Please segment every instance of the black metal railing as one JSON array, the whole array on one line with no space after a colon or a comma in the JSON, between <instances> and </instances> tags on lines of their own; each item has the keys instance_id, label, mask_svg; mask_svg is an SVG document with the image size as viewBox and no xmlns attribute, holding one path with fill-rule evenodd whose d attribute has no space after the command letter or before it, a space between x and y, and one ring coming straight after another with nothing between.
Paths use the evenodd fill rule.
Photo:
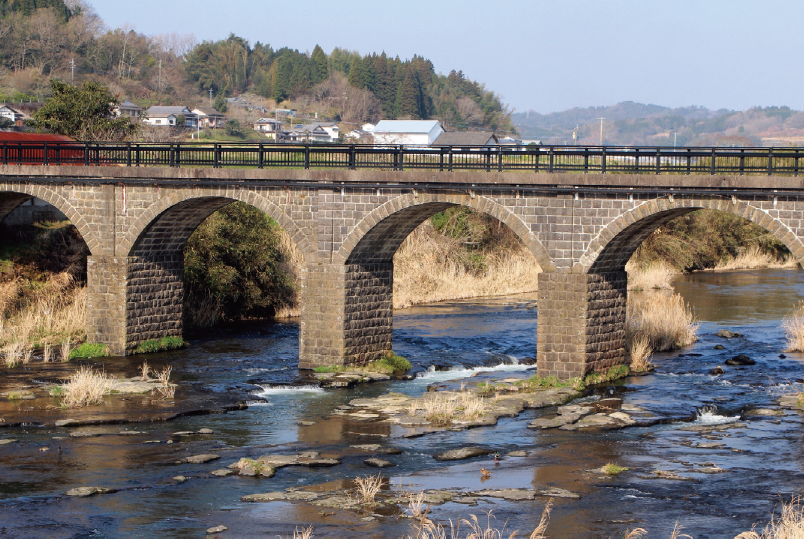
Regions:
<instances>
[{"instance_id":1,"label":"black metal railing","mask_svg":"<svg viewBox=\"0 0 804 539\"><path fill-rule=\"evenodd\" d=\"M443 171L534 172L556 172L617 174L674 174L783 175L798 176L804 148L625 147L611 146L532 146L450 147L299 144L231 143L3 142L0 151L3 165L67 165L90 166L252 168L349 169L409 170L422 169Z\"/></svg>"}]
</instances>

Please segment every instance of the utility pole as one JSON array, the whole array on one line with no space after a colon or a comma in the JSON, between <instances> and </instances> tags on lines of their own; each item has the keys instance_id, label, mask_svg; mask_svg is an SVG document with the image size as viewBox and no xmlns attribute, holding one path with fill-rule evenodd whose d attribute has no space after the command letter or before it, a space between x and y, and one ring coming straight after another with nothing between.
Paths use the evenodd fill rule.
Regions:
<instances>
[{"instance_id":1,"label":"utility pole","mask_svg":"<svg viewBox=\"0 0 804 539\"><path fill-rule=\"evenodd\" d=\"M160 60L159 63L158 82L158 87L161 94L161 82L162 64L162 60Z\"/></svg>"},{"instance_id":2,"label":"utility pole","mask_svg":"<svg viewBox=\"0 0 804 539\"><path fill-rule=\"evenodd\" d=\"M70 63L71 67L71 85L74 85L74 78L75 64L74 59L71 59Z\"/></svg>"},{"instance_id":3,"label":"utility pole","mask_svg":"<svg viewBox=\"0 0 804 539\"><path fill-rule=\"evenodd\" d=\"M601 117L597 119L600 120L600 146L603 146L603 120L604 122L605 118Z\"/></svg>"},{"instance_id":4,"label":"utility pole","mask_svg":"<svg viewBox=\"0 0 804 539\"><path fill-rule=\"evenodd\" d=\"M210 101L210 105L211 107L213 103L212 98L213 100L213 89L211 88L209 89Z\"/></svg>"},{"instance_id":5,"label":"utility pole","mask_svg":"<svg viewBox=\"0 0 804 539\"><path fill-rule=\"evenodd\" d=\"M674 132L674 143L673 147L676 148L677 136L678 133L676 132Z\"/></svg>"}]
</instances>

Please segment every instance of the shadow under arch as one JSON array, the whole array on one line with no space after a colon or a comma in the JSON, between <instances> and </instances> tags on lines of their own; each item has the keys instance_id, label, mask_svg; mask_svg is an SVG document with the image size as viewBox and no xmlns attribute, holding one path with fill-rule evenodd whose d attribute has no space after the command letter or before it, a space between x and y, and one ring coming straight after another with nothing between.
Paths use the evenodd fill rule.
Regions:
<instances>
[{"instance_id":1,"label":"shadow under arch","mask_svg":"<svg viewBox=\"0 0 804 539\"><path fill-rule=\"evenodd\" d=\"M274 218L294 238L304 240L297 247L307 259L312 249L303 233L279 208L262 197L246 194L241 197L226 192L226 196L202 195L181 198L175 195L163 198L151 205L132 226L120 248L126 260L125 299L125 353L131 352L142 342L169 336L181 336L183 332L184 286L184 248L192 233L213 213L228 205L238 201L244 202Z\"/></svg>"},{"instance_id":2,"label":"shadow under arch","mask_svg":"<svg viewBox=\"0 0 804 539\"><path fill-rule=\"evenodd\" d=\"M465 206L492 216L510 228L534 256L544 272L555 272L555 265L542 244L521 219L501 205L487 198L479 196L473 198L467 195L435 194L421 193L417 195L408 194L394 199L378 207L361 220L344 241L337 254L338 258L349 264L358 263L382 263L391 262L394 255L404 240L423 222L437 213L453 206Z\"/></svg>"},{"instance_id":3,"label":"shadow under arch","mask_svg":"<svg viewBox=\"0 0 804 539\"><path fill-rule=\"evenodd\" d=\"M585 273L600 274L624 271L625 265L642 242L657 229L673 219L700 209L708 209L726 212L741 217L766 229L788 248L800 263L804 260L804 243L782 222L763 211L744 202L735 202L719 198L703 199L680 199L674 202L664 199L648 201L625 213L606 226L590 244L580 261Z\"/></svg>"},{"instance_id":4,"label":"shadow under arch","mask_svg":"<svg viewBox=\"0 0 804 539\"><path fill-rule=\"evenodd\" d=\"M9 187L0 184L0 224L15 209L23 203L33 198L37 198L53 206L63 213L78 231L91 254L99 253L101 249L99 241L87 222L74 206L60 194L45 186L20 184Z\"/></svg>"}]
</instances>

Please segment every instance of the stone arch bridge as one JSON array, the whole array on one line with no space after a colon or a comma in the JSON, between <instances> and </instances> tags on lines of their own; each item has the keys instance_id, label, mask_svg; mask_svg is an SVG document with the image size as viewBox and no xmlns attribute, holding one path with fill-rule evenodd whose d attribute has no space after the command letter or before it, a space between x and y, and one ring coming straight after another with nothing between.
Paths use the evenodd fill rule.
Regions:
<instances>
[{"instance_id":1,"label":"stone arch bridge","mask_svg":"<svg viewBox=\"0 0 804 539\"><path fill-rule=\"evenodd\" d=\"M347 170L176 168L0 165L0 220L21 203L35 196L59 208L79 230L91 253L88 263L88 339L108 345L114 354L128 354L143 340L182 335L183 246L190 235L211 213L234 201L243 201L267 213L288 232L304 256L301 297L300 368L367 362L378 358L392 347L393 255L406 236L425 219L450 206L463 205L488 214L510 227L540 263L537 344L538 373L565 379L625 362L626 274L624 266L641 241L667 221L698 208L710 208L735 214L766 228L785 244L799 261L804 260L804 183L797 177L770 176L613 174L404 170Z\"/></svg>"}]
</instances>

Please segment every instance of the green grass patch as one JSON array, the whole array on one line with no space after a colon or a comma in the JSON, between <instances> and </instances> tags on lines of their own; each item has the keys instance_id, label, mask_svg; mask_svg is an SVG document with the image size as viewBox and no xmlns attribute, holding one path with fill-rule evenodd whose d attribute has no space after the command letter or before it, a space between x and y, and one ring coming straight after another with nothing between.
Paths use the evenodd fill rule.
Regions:
<instances>
[{"instance_id":1,"label":"green grass patch","mask_svg":"<svg viewBox=\"0 0 804 539\"><path fill-rule=\"evenodd\" d=\"M366 366L365 369L371 372L376 372L384 374L393 374L397 372L402 372L410 370L412 366L410 362L405 358L389 351L384 358L373 362Z\"/></svg>"},{"instance_id":2,"label":"green grass patch","mask_svg":"<svg viewBox=\"0 0 804 539\"><path fill-rule=\"evenodd\" d=\"M109 349L107 345L98 343L83 343L69 352L69 359L103 357L109 355Z\"/></svg>"},{"instance_id":3,"label":"green grass patch","mask_svg":"<svg viewBox=\"0 0 804 539\"><path fill-rule=\"evenodd\" d=\"M51 397L55 397L59 398L64 396L65 391L63 386L58 385L54 385L50 387L49 393Z\"/></svg>"},{"instance_id":4,"label":"green grass patch","mask_svg":"<svg viewBox=\"0 0 804 539\"><path fill-rule=\"evenodd\" d=\"M22 398L22 393L20 392L9 392L7 395L8 400L18 400Z\"/></svg>"},{"instance_id":5,"label":"green grass patch","mask_svg":"<svg viewBox=\"0 0 804 539\"><path fill-rule=\"evenodd\" d=\"M615 476L625 471L629 471L629 468L620 466L613 463L607 463L602 469L603 473L607 475Z\"/></svg>"},{"instance_id":6,"label":"green grass patch","mask_svg":"<svg viewBox=\"0 0 804 539\"><path fill-rule=\"evenodd\" d=\"M343 366L319 366L314 368L314 373L335 373L342 372L345 370Z\"/></svg>"},{"instance_id":7,"label":"green grass patch","mask_svg":"<svg viewBox=\"0 0 804 539\"><path fill-rule=\"evenodd\" d=\"M148 353L153 353L170 350L173 350L185 347L188 344L180 337L164 337L158 340L149 340L141 342L134 351L135 354Z\"/></svg>"},{"instance_id":8,"label":"green grass patch","mask_svg":"<svg viewBox=\"0 0 804 539\"><path fill-rule=\"evenodd\" d=\"M610 368L604 373L593 372L586 376L584 380L584 385L589 386L596 385L626 377L630 372L628 365L619 365Z\"/></svg>"}]
</instances>

